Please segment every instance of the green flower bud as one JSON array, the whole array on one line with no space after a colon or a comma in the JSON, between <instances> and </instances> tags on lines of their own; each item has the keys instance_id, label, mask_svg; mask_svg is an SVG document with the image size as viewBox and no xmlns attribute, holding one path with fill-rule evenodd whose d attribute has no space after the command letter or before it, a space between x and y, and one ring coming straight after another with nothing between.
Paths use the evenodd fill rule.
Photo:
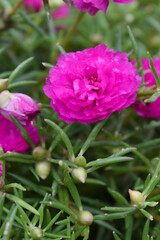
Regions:
<instances>
[{"instance_id":1,"label":"green flower bud","mask_svg":"<svg viewBox=\"0 0 160 240\"><path fill-rule=\"evenodd\" d=\"M1 92L7 89L8 85L8 79L0 79L0 92Z\"/></svg>"},{"instance_id":2,"label":"green flower bud","mask_svg":"<svg viewBox=\"0 0 160 240\"><path fill-rule=\"evenodd\" d=\"M81 167L77 168L76 168L72 170L71 174L74 180L76 180L78 182L85 183L87 177L87 173L85 169Z\"/></svg>"},{"instance_id":3,"label":"green flower bud","mask_svg":"<svg viewBox=\"0 0 160 240\"><path fill-rule=\"evenodd\" d=\"M35 169L37 173L43 180L47 178L50 172L51 168L51 163L48 161L39 161L41 162L36 162L35 165Z\"/></svg>"},{"instance_id":4,"label":"green flower bud","mask_svg":"<svg viewBox=\"0 0 160 240\"><path fill-rule=\"evenodd\" d=\"M88 211L80 211L77 216L77 220L79 224L87 226L91 225L93 221L93 215Z\"/></svg>"},{"instance_id":5,"label":"green flower bud","mask_svg":"<svg viewBox=\"0 0 160 240\"><path fill-rule=\"evenodd\" d=\"M44 148L42 146L38 146L33 149L32 154L33 158L37 161L41 161L47 158L48 156L48 151Z\"/></svg>"},{"instance_id":6,"label":"green flower bud","mask_svg":"<svg viewBox=\"0 0 160 240\"><path fill-rule=\"evenodd\" d=\"M77 156L74 160L74 164L75 164L80 167L85 167L86 165L86 161L85 157L81 156Z\"/></svg>"},{"instance_id":7,"label":"green flower bud","mask_svg":"<svg viewBox=\"0 0 160 240\"><path fill-rule=\"evenodd\" d=\"M135 204L140 204L138 203L144 202L145 198L144 200L144 197L141 192L129 189L130 190L128 190L131 201Z\"/></svg>"},{"instance_id":8,"label":"green flower bud","mask_svg":"<svg viewBox=\"0 0 160 240\"><path fill-rule=\"evenodd\" d=\"M40 240L43 236L43 230L42 229L38 227L31 226L29 227L30 235L31 236L33 240Z\"/></svg>"}]
</instances>

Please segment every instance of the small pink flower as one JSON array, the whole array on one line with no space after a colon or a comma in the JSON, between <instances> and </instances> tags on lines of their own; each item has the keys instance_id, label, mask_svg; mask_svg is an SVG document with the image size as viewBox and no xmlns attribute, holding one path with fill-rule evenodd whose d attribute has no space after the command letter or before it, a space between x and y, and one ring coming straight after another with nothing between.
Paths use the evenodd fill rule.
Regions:
<instances>
[{"instance_id":1,"label":"small pink flower","mask_svg":"<svg viewBox=\"0 0 160 240\"><path fill-rule=\"evenodd\" d=\"M3 166L1 162L0 163L0 177L3 173Z\"/></svg>"},{"instance_id":2,"label":"small pink flower","mask_svg":"<svg viewBox=\"0 0 160 240\"><path fill-rule=\"evenodd\" d=\"M137 100L135 102L133 105L134 108L138 115L145 118L160 118L160 96L155 102L145 103L142 104L141 101ZM147 88L150 87L154 85L156 86L151 90L155 90L157 87L156 81L154 76L150 68L149 64L149 60L147 59L142 59L142 61L143 71L147 73L144 74L144 82L148 84L144 86ZM160 57L159 59L155 59L153 58L154 67L155 67L158 74L160 77ZM135 64L135 61L133 61L133 64ZM143 101L145 100L144 98Z\"/></svg>"},{"instance_id":3,"label":"small pink flower","mask_svg":"<svg viewBox=\"0 0 160 240\"><path fill-rule=\"evenodd\" d=\"M130 106L135 100L136 96L136 92L141 83L141 77L137 74L137 70L128 60L127 54L116 51L116 52L112 49L108 50L104 43L94 48L87 49L73 53L61 54L55 67L50 69L49 76L46 80L46 84L43 88L45 93L51 100L51 106L59 115L61 119L68 123L72 123L78 121L81 123L92 123L106 118L116 111L120 112L124 108Z\"/></svg>"},{"instance_id":4,"label":"small pink flower","mask_svg":"<svg viewBox=\"0 0 160 240\"><path fill-rule=\"evenodd\" d=\"M54 19L58 19L67 18L70 14L70 6L67 4L66 3L62 4L52 15L53 20Z\"/></svg>"},{"instance_id":5,"label":"small pink flower","mask_svg":"<svg viewBox=\"0 0 160 240\"><path fill-rule=\"evenodd\" d=\"M27 11L31 9L35 11L35 12L39 12L43 4L43 0L25 0L24 3L24 5Z\"/></svg>"},{"instance_id":6,"label":"small pink flower","mask_svg":"<svg viewBox=\"0 0 160 240\"><path fill-rule=\"evenodd\" d=\"M10 119L9 113L10 114L11 114L19 121L24 125L31 121L36 115L40 112L37 106L37 103L28 96L24 94L14 93L10 93L10 92L6 90L0 93L0 113L7 118Z\"/></svg>"},{"instance_id":7,"label":"small pink flower","mask_svg":"<svg viewBox=\"0 0 160 240\"><path fill-rule=\"evenodd\" d=\"M10 151L13 152L25 153L26 151L30 149L30 147L26 141L25 141L20 132L13 122L7 119L3 116L0 113L0 144L4 152ZM30 123L27 123L29 124L23 127L27 130L27 131L30 137L34 143L36 145L40 144L40 140L37 129Z\"/></svg>"},{"instance_id":8,"label":"small pink flower","mask_svg":"<svg viewBox=\"0 0 160 240\"><path fill-rule=\"evenodd\" d=\"M105 15L109 4L109 0L68 0L68 2L73 2L74 6L78 9L83 12L88 11L88 12L90 15L94 15L100 10L104 12ZM128 3L133 2L133 0L112 0L116 3Z\"/></svg>"}]
</instances>

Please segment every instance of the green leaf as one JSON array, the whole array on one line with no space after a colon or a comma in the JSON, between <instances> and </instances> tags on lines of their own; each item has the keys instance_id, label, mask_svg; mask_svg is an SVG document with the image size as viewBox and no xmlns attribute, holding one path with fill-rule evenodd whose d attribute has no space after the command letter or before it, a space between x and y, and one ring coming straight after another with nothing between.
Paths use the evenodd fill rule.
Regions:
<instances>
[{"instance_id":1,"label":"green leaf","mask_svg":"<svg viewBox=\"0 0 160 240\"><path fill-rule=\"evenodd\" d=\"M151 221L153 221L153 216L145 210L143 209L139 209L143 215Z\"/></svg>"},{"instance_id":2,"label":"green leaf","mask_svg":"<svg viewBox=\"0 0 160 240\"><path fill-rule=\"evenodd\" d=\"M65 183L70 192L72 197L75 202L75 203L77 206L80 212L82 209L82 205L80 197L76 187L72 179L67 171L65 171L64 174L65 179Z\"/></svg>"},{"instance_id":3,"label":"green leaf","mask_svg":"<svg viewBox=\"0 0 160 240\"><path fill-rule=\"evenodd\" d=\"M6 224L9 220L15 208L15 204L13 204L8 212L7 217L6 215L5 219L0 227L0 237L3 235Z\"/></svg>"},{"instance_id":4,"label":"green leaf","mask_svg":"<svg viewBox=\"0 0 160 240\"><path fill-rule=\"evenodd\" d=\"M150 221L148 218L144 226L142 236L142 240L146 240L148 238L149 230Z\"/></svg>"},{"instance_id":5,"label":"green leaf","mask_svg":"<svg viewBox=\"0 0 160 240\"><path fill-rule=\"evenodd\" d=\"M140 56L138 47L132 31L130 27L128 26L127 27L128 31L133 47L135 52L138 68L139 72L138 70L139 73L142 77L142 85L143 83L143 71L142 64Z\"/></svg>"},{"instance_id":6,"label":"green leaf","mask_svg":"<svg viewBox=\"0 0 160 240\"><path fill-rule=\"evenodd\" d=\"M144 100L145 103L154 102L160 97L160 92L155 92L157 93L154 93L151 97Z\"/></svg>"},{"instance_id":7,"label":"green leaf","mask_svg":"<svg viewBox=\"0 0 160 240\"><path fill-rule=\"evenodd\" d=\"M27 186L33 190L34 191L43 196L46 194L46 191L41 188L41 186L35 184L31 181L27 179L12 173L8 173L8 175L12 176L14 178L19 181L23 184Z\"/></svg>"},{"instance_id":8,"label":"green leaf","mask_svg":"<svg viewBox=\"0 0 160 240\"><path fill-rule=\"evenodd\" d=\"M29 225L31 223L27 215L23 209L20 205L16 205L18 206L18 209L20 213L21 217L23 220L23 222L27 223Z\"/></svg>"},{"instance_id":9,"label":"green leaf","mask_svg":"<svg viewBox=\"0 0 160 240\"><path fill-rule=\"evenodd\" d=\"M95 126L92 130L87 139L83 145L78 155L78 156L82 156L90 146L91 144L95 139L99 132L102 128L103 127L107 120L108 119L106 119L102 121Z\"/></svg>"},{"instance_id":10,"label":"green leaf","mask_svg":"<svg viewBox=\"0 0 160 240\"><path fill-rule=\"evenodd\" d=\"M35 81L31 81L27 80L29 81L22 81L10 84L7 89L10 90L14 88L26 85L33 85L38 83Z\"/></svg>"},{"instance_id":11,"label":"green leaf","mask_svg":"<svg viewBox=\"0 0 160 240\"><path fill-rule=\"evenodd\" d=\"M110 194L116 201L118 203L121 205L129 206L130 205L126 199L118 192L114 190L113 190L110 188L108 188L108 191Z\"/></svg>"},{"instance_id":12,"label":"green leaf","mask_svg":"<svg viewBox=\"0 0 160 240\"><path fill-rule=\"evenodd\" d=\"M46 202L40 202L46 204L47 204L47 206L62 210L63 211L70 215L72 217L72 221L74 219L75 221L75 217L76 217L74 213L70 208L63 204L59 202L55 201L48 201L50 202L44 201Z\"/></svg>"},{"instance_id":13,"label":"green leaf","mask_svg":"<svg viewBox=\"0 0 160 240\"><path fill-rule=\"evenodd\" d=\"M114 232L113 233L114 239L117 240L121 240L118 235Z\"/></svg>"},{"instance_id":14,"label":"green leaf","mask_svg":"<svg viewBox=\"0 0 160 240\"><path fill-rule=\"evenodd\" d=\"M130 157L107 157L109 158L99 159L95 160L88 163L87 166L88 167L101 167L105 166L109 164L112 164L121 162L130 161L134 159Z\"/></svg>"},{"instance_id":15,"label":"green leaf","mask_svg":"<svg viewBox=\"0 0 160 240\"><path fill-rule=\"evenodd\" d=\"M31 57L29 58L28 59L24 61L16 67L16 68L11 74L11 76L10 74L8 81L10 85L12 81L19 73L20 72L33 60L33 57Z\"/></svg>"},{"instance_id":16,"label":"green leaf","mask_svg":"<svg viewBox=\"0 0 160 240\"><path fill-rule=\"evenodd\" d=\"M132 209L134 210L130 210L125 212L114 213L106 215L96 215L94 216L94 220L103 220L101 221L110 220L119 219L126 218L126 217L134 214L137 210L138 209Z\"/></svg>"},{"instance_id":17,"label":"green leaf","mask_svg":"<svg viewBox=\"0 0 160 240\"><path fill-rule=\"evenodd\" d=\"M34 148L35 146L35 145L31 139L27 131L19 122L14 116L10 114L11 119L16 126L19 130L20 131L22 136L31 147Z\"/></svg>"},{"instance_id":18,"label":"green leaf","mask_svg":"<svg viewBox=\"0 0 160 240\"><path fill-rule=\"evenodd\" d=\"M26 190L21 184L16 183L12 183L4 186L6 187L4 188L17 188L23 191L27 191Z\"/></svg>"},{"instance_id":19,"label":"green leaf","mask_svg":"<svg viewBox=\"0 0 160 240\"><path fill-rule=\"evenodd\" d=\"M125 240L131 240L132 238L133 224L133 217L131 216L129 216L125 218L125 230L126 228L125 236Z\"/></svg>"},{"instance_id":20,"label":"green leaf","mask_svg":"<svg viewBox=\"0 0 160 240\"><path fill-rule=\"evenodd\" d=\"M154 171L154 173L151 179L148 183L142 194L143 194L144 198L146 199L146 198L153 190L160 180L160 176L159 172L160 168L160 159L158 158L156 158L158 161L157 165Z\"/></svg>"},{"instance_id":21,"label":"green leaf","mask_svg":"<svg viewBox=\"0 0 160 240\"><path fill-rule=\"evenodd\" d=\"M98 185L102 186L106 186L106 183L100 180L99 180L92 178L87 178L85 182L85 183Z\"/></svg>"},{"instance_id":22,"label":"green leaf","mask_svg":"<svg viewBox=\"0 0 160 240\"><path fill-rule=\"evenodd\" d=\"M72 145L68 137L64 131L56 124L50 120L46 119L45 118L45 122L53 128L61 137L67 148L69 153L72 160L74 160L75 157L74 154Z\"/></svg>"},{"instance_id":23,"label":"green leaf","mask_svg":"<svg viewBox=\"0 0 160 240\"><path fill-rule=\"evenodd\" d=\"M103 211L114 212L122 212L125 211L123 212L135 209L134 207L111 207L107 206L100 209Z\"/></svg>"},{"instance_id":24,"label":"green leaf","mask_svg":"<svg viewBox=\"0 0 160 240\"><path fill-rule=\"evenodd\" d=\"M6 194L4 192L0 199L0 224L1 222L1 221L3 210L4 203Z\"/></svg>"},{"instance_id":25,"label":"green leaf","mask_svg":"<svg viewBox=\"0 0 160 240\"><path fill-rule=\"evenodd\" d=\"M155 67L154 68L154 64L149 52L147 52L147 53L149 60L150 67L155 78L157 84L157 88L160 88L160 79ZM152 96L155 95L154 93Z\"/></svg>"},{"instance_id":26,"label":"green leaf","mask_svg":"<svg viewBox=\"0 0 160 240\"><path fill-rule=\"evenodd\" d=\"M26 202L16 196L10 194L6 194L6 196L9 200L13 201L17 204L28 210L33 213L37 215L39 215L39 212L33 207Z\"/></svg>"},{"instance_id":27,"label":"green leaf","mask_svg":"<svg viewBox=\"0 0 160 240\"><path fill-rule=\"evenodd\" d=\"M64 211L60 211L59 213L55 215L52 219L44 229L43 231L45 232L48 231L57 220L63 212Z\"/></svg>"}]
</instances>

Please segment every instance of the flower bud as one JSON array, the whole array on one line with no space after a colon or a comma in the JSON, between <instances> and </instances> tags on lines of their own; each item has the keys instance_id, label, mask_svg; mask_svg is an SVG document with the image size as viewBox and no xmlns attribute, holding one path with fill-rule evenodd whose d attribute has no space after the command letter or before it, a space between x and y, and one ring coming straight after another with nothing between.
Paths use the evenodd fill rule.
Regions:
<instances>
[{"instance_id":1,"label":"flower bud","mask_svg":"<svg viewBox=\"0 0 160 240\"><path fill-rule=\"evenodd\" d=\"M33 158L37 161L41 161L47 158L48 156L48 151L44 148L42 146L38 146L33 149L32 154Z\"/></svg>"},{"instance_id":2,"label":"flower bud","mask_svg":"<svg viewBox=\"0 0 160 240\"><path fill-rule=\"evenodd\" d=\"M74 164L75 164L80 167L85 167L86 165L86 160L84 156L77 156L74 160Z\"/></svg>"},{"instance_id":3,"label":"flower bud","mask_svg":"<svg viewBox=\"0 0 160 240\"><path fill-rule=\"evenodd\" d=\"M8 85L8 79L0 79L0 92L1 92L7 89Z\"/></svg>"},{"instance_id":4,"label":"flower bud","mask_svg":"<svg viewBox=\"0 0 160 240\"><path fill-rule=\"evenodd\" d=\"M0 92L0 113L6 118L10 120L10 114L11 114L23 125L28 125L33 118L37 115L38 115L40 111L39 110L37 106L37 104L33 99L28 96L24 94L16 93L11 93L7 90L3 90L5 91Z\"/></svg>"},{"instance_id":5,"label":"flower bud","mask_svg":"<svg viewBox=\"0 0 160 240\"><path fill-rule=\"evenodd\" d=\"M50 162L48 161L39 161L41 162L36 162L35 165L35 169L37 173L43 180L47 178L50 172L51 166Z\"/></svg>"},{"instance_id":6,"label":"flower bud","mask_svg":"<svg viewBox=\"0 0 160 240\"><path fill-rule=\"evenodd\" d=\"M42 229L38 227L31 226L29 227L30 235L31 236L33 240L40 240L42 238L43 234L43 230Z\"/></svg>"},{"instance_id":7,"label":"flower bud","mask_svg":"<svg viewBox=\"0 0 160 240\"><path fill-rule=\"evenodd\" d=\"M88 211L80 211L77 216L77 220L79 224L88 226L92 224L93 220L93 215Z\"/></svg>"},{"instance_id":8,"label":"flower bud","mask_svg":"<svg viewBox=\"0 0 160 240\"><path fill-rule=\"evenodd\" d=\"M85 183L87 177L87 173L85 169L81 167L77 168L76 168L72 170L71 174L74 180L76 180L78 182Z\"/></svg>"},{"instance_id":9,"label":"flower bud","mask_svg":"<svg viewBox=\"0 0 160 240\"><path fill-rule=\"evenodd\" d=\"M140 204L138 203L144 202L145 198L144 200L144 197L141 192L129 189L130 190L128 190L131 201L135 204Z\"/></svg>"}]
</instances>

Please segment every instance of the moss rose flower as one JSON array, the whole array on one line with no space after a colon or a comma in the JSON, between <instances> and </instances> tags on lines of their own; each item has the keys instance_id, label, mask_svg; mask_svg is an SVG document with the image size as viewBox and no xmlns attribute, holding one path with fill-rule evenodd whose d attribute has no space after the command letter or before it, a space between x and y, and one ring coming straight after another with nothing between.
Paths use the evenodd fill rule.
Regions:
<instances>
[{"instance_id":1,"label":"moss rose flower","mask_svg":"<svg viewBox=\"0 0 160 240\"><path fill-rule=\"evenodd\" d=\"M50 69L49 76L46 80L46 84L43 88L45 93L51 100L51 105L54 110L59 113L59 118L70 124L78 120L81 123L91 123L109 117L112 113L116 111L120 112L124 108L128 107L135 101L136 95L136 91L140 85L141 81L141 77L137 74L137 70L128 60L127 53L116 52L112 49L108 50L104 43L94 48L91 48L73 53L61 54L55 67Z\"/></svg>"},{"instance_id":2,"label":"moss rose flower","mask_svg":"<svg viewBox=\"0 0 160 240\"><path fill-rule=\"evenodd\" d=\"M25 141L20 132L13 122L5 118L4 116L0 114L0 144L4 152L10 151L14 152L25 153L28 149L29 151L30 147L26 141ZM28 123L28 125L24 126L24 127L27 131L34 144L37 145L41 142L40 141L37 129L30 123Z\"/></svg>"},{"instance_id":3,"label":"moss rose flower","mask_svg":"<svg viewBox=\"0 0 160 240\"><path fill-rule=\"evenodd\" d=\"M73 2L74 6L78 9L83 12L88 11L88 12L90 15L94 15L100 10L104 12L105 15L109 4L109 0L68 0L68 2ZM133 0L112 0L116 3L128 3L133 2Z\"/></svg>"},{"instance_id":4,"label":"moss rose flower","mask_svg":"<svg viewBox=\"0 0 160 240\"><path fill-rule=\"evenodd\" d=\"M155 102L145 103L142 104L142 102L138 100L136 100L133 106L138 115L145 118L160 118L160 96ZM142 59L142 61L143 71L145 72L144 77L144 82L148 84L145 85L146 88L150 87L154 85L155 87L151 89L154 90L158 87L157 86L156 81L154 76L150 68L148 59ZM160 57L159 59L155 59L153 58L154 67L155 67L157 72L160 78ZM135 61L132 63L135 64ZM144 98L143 101L145 100Z\"/></svg>"}]
</instances>

